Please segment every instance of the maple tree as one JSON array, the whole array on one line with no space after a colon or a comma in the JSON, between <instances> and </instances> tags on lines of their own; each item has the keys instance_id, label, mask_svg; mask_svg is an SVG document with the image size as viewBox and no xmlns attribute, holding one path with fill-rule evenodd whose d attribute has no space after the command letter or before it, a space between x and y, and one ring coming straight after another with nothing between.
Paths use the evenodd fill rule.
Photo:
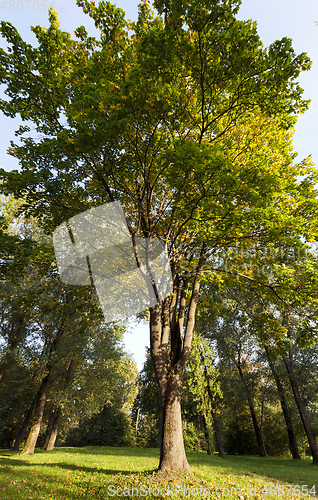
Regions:
<instances>
[{"instance_id":1,"label":"maple tree","mask_svg":"<svg viewBox=\"0 0 318 500\"><path fill-rule=\"evenodd\" d=\"M25 199L20 211L37 217L46 231L50 233L62 222L87 209L118 200L122 205L133 242L136 237L158 238L164 242L169 256L173 279L173 294L150 308L150 348L160 394L161 410L160 429L161 433L160 470L190 470L183 446L180 398L181 379L189 359L201 278L207 269L210 256L219 248L233 245L236 241L277 240L295 241L300 235L310 240L316 233L317 204L314 187L318 177L308 158L296 165L291 145L291 131L298 115L308 108L297 80L300 72L310 69L310 61L306 54L295 55L290 38L284 38L265 48L258 35L256 22L236 20L240 2L236 0L195 0L191 1L159 0L154 4L159 15L154 15L147 2L140 3L137 23L126 20L123 11L108 2L76 2L94 21L101 38L90 37L83 25L75 31L75 38L60 30L55 10L49 12L50 28L32 27L38 43L37 48L25 43L11 23L1 22L1 33L10 46L0 51L0 82L6 85L6 100L0 100L0 108L5 115L34 123L35 130L22 125L18 132L22 142L10 146L9 153L20 160L21 170L8 173L1 170L2 191Z\"/></svg>"}]
</instances>

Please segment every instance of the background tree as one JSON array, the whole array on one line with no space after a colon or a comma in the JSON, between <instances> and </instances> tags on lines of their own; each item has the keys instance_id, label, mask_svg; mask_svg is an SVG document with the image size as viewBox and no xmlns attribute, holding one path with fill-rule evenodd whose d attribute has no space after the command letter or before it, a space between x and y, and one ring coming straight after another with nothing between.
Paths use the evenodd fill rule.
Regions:
<instances>
[{"instance_id":1,"label":"background tree","mask_svg":"<svg viewBox=\"0 0 318 500\"><path fill-rule=\"evenodd\" d=\"M215 401L217 397L223 397L217 380L218 376L218 372L214 365L215 354L209 343L198 334L194 334L193 341L193 345L188 366L187 367L183 383L183 391L187 390L192 401L192 412L196 415L201 415L203 422L205 436L207 447L207 451L210 455L214 451L213 440L213 426L214 429L218 452L224 459L224 453L219 424L216 414L216 405Z\"/></svg>"},{"instance_id":2,"label":"background tree","mask_svg":"<svg viewBox=\"0 0 318 500\"><path fill-rule=\"evenodd\" d=\"M314 463L316 462L316 442L315 433L298 386L297 376L294 370L295 348L298 353L309 351L316 342L316 291L317 281L315 253L307 247L307 251L297 258L297 247L282 248L283 253L269 252L262 265L266 269L266 273L261 276L256 272L255 259L244 271L240 270L235 281L228 279L224 282L226 300L234 322L230 328L231 332L236 329L235 324L242 330L242 325L251 337L255 353L261 348L265 348L267 358L273 374L278 392L289 438L289 446L294 458L300 458L291 417L290 403L286 400L286 378L282 373L279 358L283 357L289 368L288 375L290 385L308 440ZM216 331L226 320L227 312L219 308L219 322L213 327ZM292 322L288 329L284 324L284 315L288 316ZM235 260L240 260L243 252L238 252ZM299 241L298 248L304 250L304 245ZM263 247L262 252L275 249ZM247 251L245 246L241 251Z\"/></svg>"},{"instance_id":3,"label":"background tree","mask_svg":"<svg viewBox=\"0 0 318 500\"><path fill-rule=\"evenodd\" d=\"M17 217L18 203L12 198L2 198L3 229L2 236L12 242L12 251L8 245L2 258L1 291L1 353L0 364L2 377L0 386L1 396L0 412L1 416L0 440L8 447L13 441L13 449L18 451L27 429L28 435L23 452L32 454L44 422L48 419L47 430L43 445L47 449L53 449L62 418L68 417L67 422L75 425L79 418L96 413L107 403L128 413L135 396L136 367L124 352L122 342L125 327L119 325L105 326L93 290L72 288L63 285L60 281L54 263L52 266L53 251L49 238L43 236L36 220L30 221ZM47 417L44 410L49 396L50 401ZM24 252L28 251L27 260L21 258ZM68 426L62 421L64 433Z\"/></svg>"}]
</instances>

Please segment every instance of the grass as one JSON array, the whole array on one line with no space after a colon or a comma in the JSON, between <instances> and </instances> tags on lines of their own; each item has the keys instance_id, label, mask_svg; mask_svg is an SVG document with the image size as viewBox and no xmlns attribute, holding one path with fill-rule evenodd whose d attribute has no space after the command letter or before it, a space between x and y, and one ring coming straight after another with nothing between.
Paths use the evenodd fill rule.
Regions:
<instances>
[{"instance_id":1,"label":"grass","mask_svg":"<svg viewBox=\"0 0 318 500\"><path fill-rule=\"evenodd\" d=\"M318 467L312 465L311 459L296 461L278 458L262 458L246 456L228 456L223 460L216 455L210 456L203 452L188 452L187 456L195 477L184 477L182 481L175 476L170 477L152 474L158 465L158 449L95 447L84 448L58 448L51 452L36 450L35 455L22 457L17 453L13 453L7 450L0 450L0 500L16 500L41 499L45 500L70 499L94 499L101 500L113 498L186 498L235 499L239 500L252 499L263 499L270 500L281 498L291 500L314 497L301 493L301 486L307 484L310 490L315 484L316 496L318 498ZM175 494L182 482L184 490ZM290 488L286 484L300 485L300 492L295 485ZM168 494L160 490L169 488ZM241 487L242 491L234 490ZM141 484L146 486L141 490Z\"/></svg>"}]
</instances>

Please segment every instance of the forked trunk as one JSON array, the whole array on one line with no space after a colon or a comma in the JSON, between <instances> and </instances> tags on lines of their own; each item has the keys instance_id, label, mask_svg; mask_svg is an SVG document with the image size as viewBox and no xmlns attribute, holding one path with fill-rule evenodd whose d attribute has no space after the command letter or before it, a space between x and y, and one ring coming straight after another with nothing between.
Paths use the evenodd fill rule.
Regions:
<instances>
[{"instance_id":1,"label":"forked trunk","mask_svg":"<svg viewBox=\"0 0 318 500\"><path fill-rule=\"evenodd\" d=\"M52 432L55 414L55 407L53 406L50 411L48 422L45 435L44 441L42 449L45 450L47 449L48 441L49 443L49 438Z\"/></svg>"},{"instance_id":2,"label":"forked trunk","mask_svg":"<svg viewBox=\"0 0 318 500\"><path fill-rule=\"evenodd\" d=\"M196 307L200 285L199 276L204 266L207 256L206 246L203 244L192 287L191 297L188 304L188 314L186 315L186 310L189 281L186 275L181 282L177 274L174 278L173 294L162 302L150 307L150 337L151 355L154 369L159 388L161 409L160 414L160 457L159 470L164 471L172 470L192 473L186 457L183 440L181 408L181 381L186 365L189 361L195 318ZM184 323L187 315L186 326Z\"/></svg>"},{"instance_id":3,"label":"forked trunk","mask_svg":"<svg viewBox=\"0 0 318 500\"><path fill-rule=\"evenodd\" d=\"M60 422L62 417L62 413L61 408L57 407L53 405L50 412L46 433L43 445L43 450L53 450L58 433ZM71 359L67 367L65 374L63 378L63 382L60 386L60 391L65 391L70 383L72 375L75 365L74 359Z\"/></svg>"}]
</instances>

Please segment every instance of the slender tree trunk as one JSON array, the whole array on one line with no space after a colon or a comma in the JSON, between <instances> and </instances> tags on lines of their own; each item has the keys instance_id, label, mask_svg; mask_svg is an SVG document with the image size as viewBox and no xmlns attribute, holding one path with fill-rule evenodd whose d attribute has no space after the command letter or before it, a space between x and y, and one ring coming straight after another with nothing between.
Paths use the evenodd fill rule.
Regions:
<instances>
[{"instance_id":1,"label":"slender tree trunk","mask_svg":"<svg viewBox=\"0 0 318 500\"><path fill-rule=\"evenodd\" d=\"M45 443L44 441L43 449L50 451L54 449L55 442L57 437L60 423L62 416L62 412L60 408L52 411L51 413L47 431L45 438Z\"/></svg>"},{"instance_id":2,"label":"slender tree trunk","mask_svg":"<svg viewBox=\"0 0 318 500\"><path fill-rule=\"evenodd\" d=\"M275 380L276 385L286 426L288 436L289 446L290 451L292 455L293 459L301 459L296 438L289 409L287 403L283 386L276 369L274 363L270 361L269 352L267 347L265 347L265 350L267 357L268 362Z\"/></svg>"},{"instance_id":3,"label":"slender tree trunk","mask_svg":"<svg viewBox=\"0 0 318 500\"><path fill-rule=\"evenodd\" d=\"M246 383L244 379L244 375L241 367L238 362L236 365L238 369L240 377L243 383L246 390L247 397L248 403L250 410L251 415L254 429L259 450L259 455L263 457L267 457L267 455L261 428L258 423L258 421L254 405L253 399L248 388Z\"/></svg>"},{"instance_id":4,"label":"slender tree trunk","mask_svg":"<svg viewBox=\"0 0 318 500\"><path fill-rule=\"evenodd\" d=\"M318 446L315 434L313 430L311 422L308 414L304 404L302 400L296 376L294 371L293 364L293 357L291 349L289 352L289 358L285 355L283 355L283 360L285 364L289 377L292 389L294 396L299 412L303 425L304 429L306 433L309 445L312 455L314 464L318 464Z\"/></svg>"},{"instance_id":5,"label":"slender tree trunk","mask_svg":"<svg viewBox=\"0 0 318 500\"><path fill-rule=\"evenodd\" d=\"M234 411L235 423L236 435L238 436L240 432L240 428L237 414L235 410ZM244 451L241 446L242 446L241 441L242 440L239 440L238 453L240 455L244 455Z\"/></svg>"},{"instance_id":6,"label":"slender tree trunk","mask_svg":"<svg viewBox=\"0 0 318 500\"><path fill-rule=\"evenodd\" d=\"M50 377L49 373L43 380L39 389L37 402L35 407L34 416L30 431L21 455L26 455L33 454L35 449L36 444L40 430L45 405L48 391L51 384Z\"/></svg>"},{"instance_id":7,"label":"slender tree trunk","mask_svg":"<svg viewBox=\"0 0 318 500\"><path fill-rule=\"evenodd\" d=\"M42 449L45 450L47 449L48 442L53 428L53 426L55 415L55 411L56 409L54 405L51 406L46 432Z\"/></svg>"},{"instance_id":8,"label":"slender tree trunk","mask_svg":"<svg viewBox=\"0 0 318 500\"><path fill-rule=\"evenodd\" d=\"M222 433L221 428L221 424L218 417L216 405L214 400L212 401L211 399L211 404L212 408L211 413L213 421L214 427L215 440L218 453L220 458L225 458L225 454L223 444Z\"/></svg>"},{"instance_id":9,"label":"slender tree trunk","mask_svg":"<svg viewBox=\"0 0 318 500\"><path fill-rule=\"evenodd\" d=\"M138 407L136 419L135 430L135 436L137 439L138 435L138 430L139 422L140 408Z\"/></svg>"},{"instance_id":10,"label":"slender tree trunk","mask_svg":"<svg viewBox=\"0 0 318 500\"><path fill-rule=\"evenodd\" d=\"M205 437L207 445L207 452L210 456L212 454L214 450L213 441L212 430L208 422L205 412L202 415L203 420Z\"/></svg>"},{"instance_id":11,"label":"slender tree trunk","mask_svg":"<svg viewBox=\"0 0 318 500\"><path fill-rule=\"evenodd\" d=\"M255 433L259 449L259 455L263 457L267 457L267 455L263 438L262 431L258 423L254 405L252 400L250 397L248 402L250 409L250 411L253 423Z\"/></svg>"}]
</instances>

